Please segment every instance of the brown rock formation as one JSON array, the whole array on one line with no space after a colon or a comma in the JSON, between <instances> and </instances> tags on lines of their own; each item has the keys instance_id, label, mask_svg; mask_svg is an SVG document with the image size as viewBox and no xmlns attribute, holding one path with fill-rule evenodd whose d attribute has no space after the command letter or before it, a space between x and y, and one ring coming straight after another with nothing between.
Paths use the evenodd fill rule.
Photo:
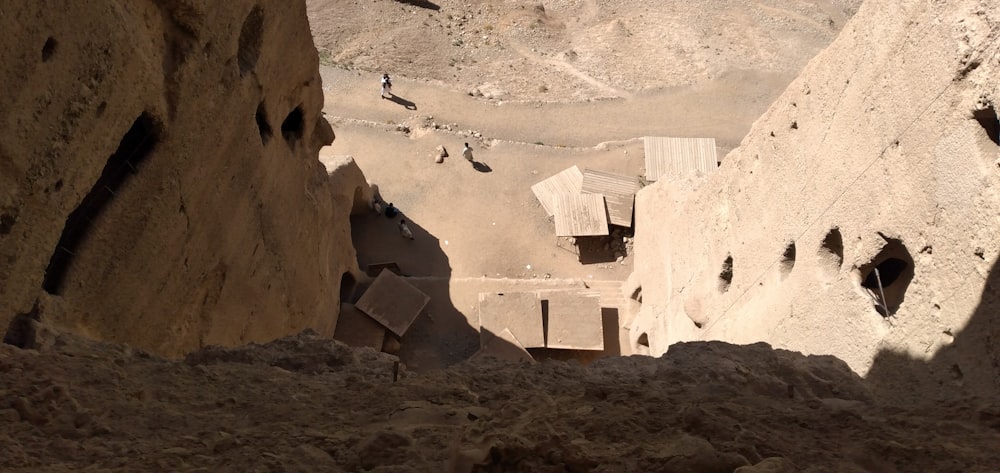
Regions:
<instances>
[{"instance_id":1,"label":"brown rock formation","mask_svg":"<svg viewBox=\"0 0 1000 473\"><path fill-rule=\"evenodd\" d=\"M0 326L6 327L16 313L26 313L40 300L41 318L93 337L125 342L165 355L179 355L208 343L233 344L265 340L311 327L331 334L339 306L337 291L342 273L357 268L346 219L350 208L334 201L350 201L359 182L333 188L317 158L318 149L333 140L333 132L320 113L323 100L317 62L303 3L273 0L228 2L224 9L202 0L11 3L0 8L0 134Z\"/></svg>"},{"instance_id":2,"label":"brown rock formation","mask_svg":"<svg viewBox=\"0 0 1000 473\"><path fill-rule=\"evenodd\" d=\"M862 375L868 372L878 352L892 351L907 359L928 360L964 338L970 345L942 368L905 374L897 380L910 395L935 397L952 388L988 396L1000 390L1000 350L990 340L999 334L996 322L969 320L997 309L988 278L1000 250L996 235L1000 210L996 100L1000 97L1000 18L989 3L975 0L938 3L898 0L866 3L830 47L814 59L754 127L738 149L726 156L718 172L704 179L677 183L661 182L642 191L637 200L636 265L644 302L632 329L633 341L645 335L654 355L678 340L719 339L741 343L766 340L784 348L840 356ZM963 333L963 328L976 326L976 333Z\"/></svg>"},{"instance_id":3,"label":"brown rock formation","mask_svg":"<svg viewBox=\"0 0 1000 473\"><path fill-rule=\"evenodd\" d=\"M767 344L686 343L673 346L666 357L608 358L587 367L566 363L508 364L483 361L419 375L404 371L394 383L392 358L369 350L354 351L335 341L304 334L266 344L229 349L208 348L191 354L184 362L165 361L122 347L55 333L51 345L36 352L0 345L0 448L0 469L7 471L78 471L82 469L145 471L397 471L466 473L488 471L694 472L773 471L834 472L844 471L951 472L993 471L998 463L997 402L943 404L928 410L884 406L873 400L865 383L840 360L771 349Z\"/></svg>"}]
</instances>

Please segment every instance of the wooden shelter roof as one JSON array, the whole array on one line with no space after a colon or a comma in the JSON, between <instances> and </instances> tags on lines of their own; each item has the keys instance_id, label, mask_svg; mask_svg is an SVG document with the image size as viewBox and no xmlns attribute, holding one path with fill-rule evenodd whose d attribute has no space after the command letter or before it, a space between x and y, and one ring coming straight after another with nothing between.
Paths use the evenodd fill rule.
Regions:
<instances>
[{"instance_id":1,"label":"wooden shelter roof","mask_svg":"<svg viewBox=\"0 0 1000 473\"><path fill-rule=\"evenodd\" d=\"M584 169L581 191L585 193L604 195L608 213L608 220L612 224L631 228L635 193L640 189L637 177L621 175L608 172Z\"/></svg>"},{"instance_id":2,"label":"wooden shelter roof","mask_svg":"<svg viewBox=\"0 0 1000 473\"><path fill-rule=\"evenodd\" d=\"M547 300L548 325L546 348L585 350L604 350L603 318L600 303L600 294L592 291L562 291L545 293L540 296Z\"/></svg>"},{"instance_id":3,"label":"wooden shelter roof","mask_svg":"<svg viewBox=\"0 0 1000 473\"><path fill-rule=\"evenodd\" d=\"M713 172L718 166L717 152L714 138L688 138L652 137L646 136L644 140L646 179L650 181L657 181L663 178L677 178L695 171L703 173Z\"/></svg>"},{"instance_id":4,"label":"wooden shelter roof","mask_svg":"<svg viewBox=\"0 0 1000 473\"><path fill-rule=\"evenodd\" d=\"M556 236L572 237L581 236L600 236L609 234L607 209L604 194L564 194L555 197L555 226Z\"/></svg>"},{"instance_id":5,"label":"wooden shelter roof","mask_svg":"<svg viewBox=\"0 0 1000 473\"><path fill-rule=\"evenodd\" d=\"M430 297L391 271L382 271L369 288L356 303L357 308L397 335L402 337L416 318L420 314L430 301Z\"/></svg>"},{"instance_id":6,"label":"wooden shelter roof","mask_svg":"<svg viewBox=\"0 0 1000 473\"><path fill-rule=\"evenodd\" d=\"M542 319L541 304L537 294L533 292L516 292L514 293L479 293L479 308L481 343L484 347L491 336L497 336L507 329L525 348L545 347L544 330Z\"/></svg>"},{"instance_id":7,"label":"wooden shelter roof","mask_svg":"<svg viewBox=\"0 0 1000 473\"><path fill-rule=\"evenodd\" d=\"M531 187L532 191L545 209L549 216L555 215L555 203L557 196L569 194L579 194L581 190L583 175L577 166L573 166L542 181L537 183Z\"/></svg>"}]
</instances>

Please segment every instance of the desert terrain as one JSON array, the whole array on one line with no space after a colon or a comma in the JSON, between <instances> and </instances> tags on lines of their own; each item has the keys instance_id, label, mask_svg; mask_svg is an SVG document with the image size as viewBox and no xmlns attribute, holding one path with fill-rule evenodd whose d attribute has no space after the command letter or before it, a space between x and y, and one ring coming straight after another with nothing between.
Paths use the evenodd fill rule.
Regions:
<instances>
[{"instance_id":1,"label":"desert terrain","mask_svg":"<svg viewBox=\"0 0 1000 473\"><path fill-rule=\"evenodd\" d=\"M418 237L414 242L402 241L389 219L354 217L351 229L360 264L396 260L408 275L439 278L453 304L435 315L439 324L478 328L475 294L491 286L467 278L524 280L569 279L582 286L595 281L624 281L633 270L631 247L603 262L583 264L555 236L553 223L530 190L532 185L573 165L643 179L643 136L715 137L719 158L738 145L749 128L812 56L828 43L857 7L857 2L715 2L695 5L653 2L438 2L431 6L401 2L335 2L316 0L307 2L311 26L320 54L325 97L324 111L338 137L321 155L353 157L370 182L377 184L385 200L399 207ZM380 99L378 86L382 71L392 75L394 99ZM459 156L464 143L471 143L478 169ZM451 154L442 164L433 162L439 145ZM414 367L441 363L403 356ZM628 335L623 329L618 346L631 354ZM624 306L618 326L628 325ZM408 340L404 345L443 342Z\"/></svg>"},{"instance_id":2,"label":"desert terrain","mask_svg":"<svg viewBox=\"0 0 1000 473\"><path fill-rule=\"evenodd\" d=\"M61 4L18 0L0 8L0 201L0 415L0 470L15 472L121 471L610 472L995 472L1000 467L997 340L996 155L999 22L983 0L928 3L918 0L710 1L238 0L218 4L189 0L114 0ZM572 164L644 179L642 136L714 137L722 166L712 174L645 186L637 198L636 227L606 261L582 263L556 235L529 187ZM606 335L604 352L534 351L535 363L471 357L479 348L477 297L480 293L582 289L599 292ZM350 299L370 285L367 264L395 261L408 282L432 298L405 336L378 349L352 348L332 338ZM908 254L906 242L914 287L886 318L866 285L868 271ZM879 193L852 196L871 205L835 208L828 197L871 171ZM400 237L395 222L366 209L375 189L410 222L414 240ZM384 71L394 76L393 98L378 98L378 79ZM827 222L823 205L851 218ZM460 157L465 142L474 148L474 165ZM857 358L875 359L863 374ZM450 156L436 164L439 146Z\"/></svg>"}]
</instances>

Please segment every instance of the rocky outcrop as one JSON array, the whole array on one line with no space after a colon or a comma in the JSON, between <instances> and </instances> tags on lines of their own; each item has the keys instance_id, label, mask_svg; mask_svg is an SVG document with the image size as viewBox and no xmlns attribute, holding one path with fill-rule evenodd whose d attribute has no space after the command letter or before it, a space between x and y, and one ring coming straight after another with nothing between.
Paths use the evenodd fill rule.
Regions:
<instances>
[{"instance_id":1,"label":"rocky outcrop","mask_svg":"<svg viewBox=\"0 0 1000 473\"><path fill-rule=\"evenodd\" d=\"M363 178L334 187L316 156L320 147L333 141L333 131L321 115L323 96L303 1L243 0L218 4L204 0L112 1L96 2L8 2L0 10L0 112L0 326L5 327L16 314L29 314L37 300L41 320L97 338L124 342L164 355L179 355L209 343L226 345L267 340L310 327L329 334L336 322L340 276L357 268L347 220L356 186L365 186Z\"/></svg>"},{"instance_id":2,"label":"rocky outcrop","mask_svg":"<svg viewBox=\"0 0 1000 473\"><path fill-rule=\"evenodd\" d=\"M947 403L925 410L881 406L869 393L865 383L840 360L771 349L768 345L736 346L720 342L675 344L664 358L636 357L606 358L588 367L558 361L527 365L488 362L467 363L419 375L394 365L392 357L369 350L354 351L335 341L307 333L266 344L229 349L209 348L193 353L183 362L165 361L125 347L54 333L38 352L0 345L0 447L0 469L14 471L77 471L83 469L157 471L416 471L462 473L484 471L555 471L812 472L845 471L953 472L988 471L998 463L998 403Z\"/></svg>"},{"instance_id":3,"label":"rocky outcrop","mask_svg":"<svg viewBox=\"0 0 1000 473\"><path fill-rule=\"evenodd\" d=\"M646 343L655 355L680 340L718 339L741 343L763 340L788 349L839 356L860 374L891 371L896 391L933 400L951 389L988 396L1000 391L1000 349L990 341L1000 335L994 284L989 283L1000 249L996 234L1000 227L997 102L1000 98L1000 18L990 2L967 0L941 3L895 0L865 3L831 46L815 58L710 177L682 182L660 182L641 191L637 199L636 273L644 302L630 332L633 341ZM880 370L872 365L892 352L893 370ZM948 363L924 363L950 352Z\"/></svg>"}]
</instances>

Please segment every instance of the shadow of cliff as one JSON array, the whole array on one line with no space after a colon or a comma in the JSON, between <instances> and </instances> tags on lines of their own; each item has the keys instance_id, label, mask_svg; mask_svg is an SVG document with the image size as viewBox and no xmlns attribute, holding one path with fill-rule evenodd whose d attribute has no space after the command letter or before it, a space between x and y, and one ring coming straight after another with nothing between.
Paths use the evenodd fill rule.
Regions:
<instances>
[{"instance_id":1,"label":"shadow of cliff","mask_svg":"<svg viewBox=\"0 0 1000 473\"><path fill-rule=\"evenodd\" d=\"M947 344L928 361L914 359L906 354L884 350L877 354L866 378L875 393L883 400L921 405L937 404L942 401L965 397L1000 399L1000 273L998 260L989 271L978 305L965 327L946 329L939 335ZM945 301L938 309L944 311L949 310Z\"/></svg>"},{"instance_id":2,"label":"shadow of cliff","mask_svg":"<svg viewBox=\"0 0 1000 473\"><path fill-rule=\"evenodd\" d=\"M371 212L351 216L352 238L362 272L373 266L395 264L406 281L429 296L430 300L422 314L418 316L402 338L387 333L387 351L394 352L409 369L417 372L443 368L468 359L480 349L480 333L468 317L453 304L451 294L451 269L448 257L442 248L440 240L405 214L405 209L393 218ZM406 220L414 238L410 240L400 235L398 224L401 218Z\"/></svg>"}]
</instances>

